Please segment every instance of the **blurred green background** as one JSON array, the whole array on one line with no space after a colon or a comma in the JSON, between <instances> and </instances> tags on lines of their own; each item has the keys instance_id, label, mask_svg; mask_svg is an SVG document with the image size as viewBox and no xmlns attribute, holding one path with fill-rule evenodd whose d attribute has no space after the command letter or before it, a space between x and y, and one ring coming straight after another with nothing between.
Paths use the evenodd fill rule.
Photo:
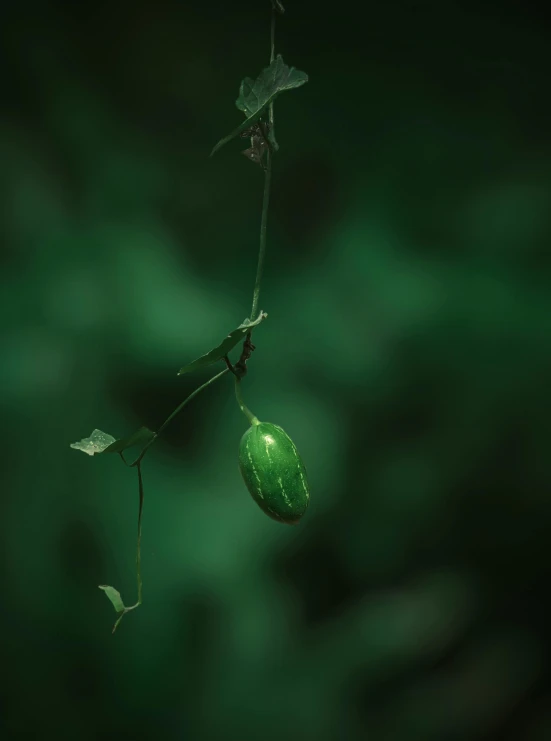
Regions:
<instances>
[{"instance_id":1,"label":"blurred green background","mask_svg":"<svg viewBox=\"0 0 551 741\"><path fill-rule=\"evenodd\" d=\"M178 367L212 348L249 313L256 266L263 172L240 155L242 139L208 158L212 145L242 121L234 103L243 76L256 76L269 60L269 1L205 2L108 2L3 2L0 12L0 406L2 421L0 552L0 735L5 738L237 741L542 741L551 740L549 431L551 351L550 210L551 199L550 28L535 6L511 2L392 2L349 6L290 0L276 30L276 51L311 77L307 86L280 97L275 110L280 151L275 158L267 259L259 306L270 314L255 336L256 348L244 386L246 402L258 417L281 425L296 442L309 472L313 500L300 526L289 528L269 520L252 501L237 471L237 446L246 426L227 376L203 393L172 423L144 460L143 605L110 634L115 613L96 585L114 584L129 604L135 597L136 476L115 457L91 459L68 446L97 427L122 437L143 423L155 429L180 401L215 371L177 378Z\"/></svg>"}]
</instances>

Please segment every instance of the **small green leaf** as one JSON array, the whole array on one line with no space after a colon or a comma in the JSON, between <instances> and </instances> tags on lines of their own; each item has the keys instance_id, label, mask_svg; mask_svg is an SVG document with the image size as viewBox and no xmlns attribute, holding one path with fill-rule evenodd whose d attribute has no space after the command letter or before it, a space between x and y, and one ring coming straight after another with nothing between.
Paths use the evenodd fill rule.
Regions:
<instances>
[{"instance_id":1,"label":"small green leaf","mask_svg":"<svg viewBox=\"0 0 551 741\"><path fill-rule=\"evenodd\" d=\"M157 434L145 427L141 427L129 437L121 439L116 439L112 436L96 428L89 437L84 439L79 442L70 444L71 448L81 450L89 455L93 455L103 453L119 453L135 445L140 444L144 445L152 439Z\"/></svg>"},{"instance_id":2,"label":"small green leaf","mask_svg":"<svg viewBox=\"0 0 551 741\"><path fill-rule=\"evenodd\" d=\"M112 444L116 442L116 439L112 436L98 429L94 429L89 438L85 438L78 442L70 444L70 447L74 449L80 450L91 456L98 453L101 453Z\"/></svg>"},{"instance_id":3,"label":"small green leaf","mask_svg":"<svg viewBox=\"0 0 551 741\"><path fill-rule=\"evenodd\" d=\"M117 613L123 612L126 609L120 594L116 589L110 586L104 585L100 585L99 588L104 591L106 595L113 605L114 608Z\"/></svg>"},{"instance_id":4,"label":"small green leaf","mask_svg":"<svg viewBox=\"0 0 551 741\"><path fill-rule=\"evenodd\" d=\"M277 11L281 14L282 14L286 11L285 10L280 0L272 0L272 5L273 9Z\"/></svg>"},{"instance_id":5,"label":"small green leaf","mask_svg":"<svg viewBox=\"0 0 551 741\"><path fill-rule=\"evenodd\" d=\"M300 87L308 81L308 74L284 64L281 55L277 55L276 59L260 73L256 80L247 77L242 81L238 98L235 103L238 109L244 112L246 117L245 121L227 136L218 142L211 152L211 156L225 144L255 124L264 114L270 105L280 93Z\"/></svg>"},{"instance_id":6,"label":"small green leaf","mask_svg":"<svg viewBox=\"0 0 551 741\"><path fill-rule=\"evenodd\" d=\"M261 311L257 319L252 322L246 318L243 323L226 337L221 344L212 350L179 370L178 375L182 375L214 363L224 358L243 338L244 334L254 327L261 323L268 315Z\"/></svg>"},{"instance_id":7,"label":"small green leaf","mask_svg":"<svg viewBox=\"0 0 551 741\"><path fill-rule=\"evenodd\" d=\"M114 441L110 446L101 452L107 453L119 453L135 445L141 444L143 445L149 442L153 437L154 439L156 433L145 427L140 427L137 431L127 438Z\"/></svg>"}]
</instances>

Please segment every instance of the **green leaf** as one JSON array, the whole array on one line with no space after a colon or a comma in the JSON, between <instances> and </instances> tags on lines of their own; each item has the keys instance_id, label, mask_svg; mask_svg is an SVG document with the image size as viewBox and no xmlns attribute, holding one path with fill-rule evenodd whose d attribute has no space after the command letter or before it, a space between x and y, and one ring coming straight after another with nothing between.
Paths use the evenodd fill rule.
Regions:
<instances>
[{"instance_id":1,"label":"green leaf","mask_svg":"<svg viewBox=\"0 0 551 741\"><path fill-rule=\"evenodd\" d=\"M119 453L135 445L141 444L143 445L149 442L153 437L154 439L156 433L143 426L137 430L137 431L127 438L114 441L110 446L101 452L108 453Z\"/></svg>"},{"instance_id":2,"label":"green leaf","mask_svg":"<svg viewBox=\"0 0 551 741\"><path fill-rule=\"evenodd\" d=\"M245 78L241 84L239 96L236 102L237 108L245 113L248 118L257 114L262 115L273 100L282 92L300 87L308 81L307 74L292 67L290 68L284 63L281 55L277 55L276 59L266 68L262 72L254 82L251 78Z\"/></svg>"},{"instance_id":3,"label":"green leaf","mask_svg":"<svg viewBox=\"0 0 551 741\"><path fill-rule=\"evenodd\" d=\"M117 440L114 437L98 429L94 429L89 438L85 438L78 442L70 444L70 447L74 449L80 450L91 456L98 453L102 453L107 448Z\"/></svg>"},{"instance_id":4,"label":"green leaf","mask_svg":"<svg viewBox=\"0 0 551 741\"><path fill-rule=\"evenodd\" d=\"M307 74L292 67L285 65L280 54L268 67L264 68L256 80L247 77L242 81L236 105L239 109L244 112L246 117L245 121L227 136L219 141L212 150L210 157L225 144L255 124L264 114L270 105L280 93L300 87L309 80Z\"/></svg>"},{"instance_id":5,"label":"green leaf","mask_svg":"<svg viewBox=\"0 0 551 741\"><path fill-rule=\"evenodd\" d=\"M79 442L70 444L71 448L83 451L89 455L93 455L103 453L120 453L128 448L138 444L145 444L151 440L156 434L146 427L141 427L129 437L121 439L116 439L112 436L96 428L89 437L83 439Z\"/></svg>"},{"instance_id":6,"label":"green leaf","mask_svg":"<svg viewBox=\"0 0 551 741\"><path fill-rule=\"evenodd\" d=\"M117 613L123 612L126 609L120 594L116 589L110 586L104 585L100 585L99 588L104 591L106 595L113 605L114 608Z\"/></svg>"},{"instance_id":7,"label":"green leaf","mask_svg":"<svg viewBox=\"0 0 551 741\"><path fill-rule=\"evenodd\" d=\"M272 0L272 5L273 9L277 11L281 14L282 14L286 11L285 10L280 0Z\"/></svg>"},{"instance_id":8,"label":"green leaf","mask_svg":"<svg viewBox=\"0 0 551 741\"><path fill-rule=\"evenodd\" d=\"M195 360L189 364L180 368L178 375L182 375L214 363L222 359L242 340L244 335L252 328L261 323L268 315L261 311L257 319L252 322L246 318L243 323L226 337L221 344L206 354Z\"/></svg>"}]
</instances>

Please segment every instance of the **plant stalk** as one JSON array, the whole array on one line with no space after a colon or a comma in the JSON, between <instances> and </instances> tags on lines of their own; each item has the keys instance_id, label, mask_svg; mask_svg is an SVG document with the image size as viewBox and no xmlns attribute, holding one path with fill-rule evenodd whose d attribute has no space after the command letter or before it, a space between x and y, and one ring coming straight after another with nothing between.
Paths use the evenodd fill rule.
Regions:
<instances>
[{"instance_id":1,"label":"plant stalk","mask_svg":"<svg viewBox=\"0 0 551 741\"><path fill-rule=\"evenodd\" d=\"M139 503L138 522L137 545L136 559L137 581L137 586L138 594L137 605L142 605L142 587L141 564L141 545L142 523L142 518L144 498L144 493L141 466L141 462L137 467L139 487Z\"/></svg>"},{"instance_id":2,"label":"plant stalk","mask_svg":"<svg viewBox=\"0 0 551 741\"><path fill-rule=\"evenodd\" d=\"M141 546L142 524L142 520L144 497L144 492L141 468L141 462L137 462L137 467L139 490L138 530L137 535L136 562L137 590L138 596L137 601L134 605L126 607L121 613L113 626L112 633L114 633L125 614L139 607L142 603L142 587L143 587L141 571Z\"/></svg>"},{"instance_id":3,"label":"plant stalk","mask_svg":"<svg viewBox=\"0 0 551 741\"><path fill-rule=\"evenodd\" d=\"M275 24L276 12L275 7L272 3L271 24L271 52L270 63L274 62L275 56Z\"/></svg>"},{"instance_id":4,"label":"plant stalk","mask_svg":"<svg viewBox=\"0 0 551 741\"><path fill-rule=\"evenodd\" d=\"M157 439L168 424L193 398L215 381L227 373L229 369L227 368L216 375L212 377L202 385L193 391L169 416L163 423L154 436L143 448L138 458L134 462L128 465L133 467L139 464L143 458L147 450Z\"/></svg>"},{"instance_id":5,"label":"plant stalk","mask_svg":"<svg viewBox=\"0 0 551 741\"><path fill-rule=\"evenodd\" d=\"M271 177L272 153L268 148L266 169L264 175L264 188L260 234L260 244L255 284L253 294L253 300L250 318L252 322L257 314L258 310L260 290L260 286L263 273L266 247L267 219L270 193Z\"/></svg>"},{"instance_id":6,"label":"plant stalk","mask_svg":"<svg viewBox=\"0 0 551 741\"><path fill-rule=\"evenodd\" d=\"M142 592L143 586L141 570L141 549L142 519L144 499L144 491L141 467L141 462L147 450L159 436L167 425L187 404L190 401L204 389L219 378L228 372L227 368L216 375L212 377L206 382L195 390L173 411L161 426L154 436L144 447L137 459L131 464L126 464L132 467L137 467L139 491L138 531L137 535L136 564L137 590L138 594L137 601L134 605L126 607L121 613L114 624L112 632L114 633L125 614L138 607L142 604ZM120 453L122 460L126 463L124 456Z\"/></svg>"},{"instance_id":7,"label":"plant stalk","mask_svg":"<svg viewBox=\"0 0 551 741\"><path fill-rule=\"evenodd\" d=\"M263 273L266 248L267 220L271 186L272 162L272 154L271 147L268 147L267 153L267 162L264 174L264 188L262 210L260 233L260 243L256 277L253 295L253 300L250 320L253 321L257 314L258 310L260 290L260 286ZM271 41L270 64L275 60L275 22L276 12L275 7L272 3L271 22ZM269 106L269 121L270 129L273 133L274 127L274 108L272 102Z\"/></svg>"}]
</instances>

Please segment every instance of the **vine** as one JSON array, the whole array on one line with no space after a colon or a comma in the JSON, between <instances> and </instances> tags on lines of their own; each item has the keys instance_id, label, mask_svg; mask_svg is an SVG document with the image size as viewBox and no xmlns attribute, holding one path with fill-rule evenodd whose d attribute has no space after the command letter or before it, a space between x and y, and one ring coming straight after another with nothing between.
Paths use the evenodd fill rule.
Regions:
<instances>
[{"instance_id":1,"label":"vine","mask_svg":"<svg viewBox=\"0 0 551 741\"><path fill-rule=\"evenodd\" d=\"M282 429L270 423L260 422L244 404L241 383L247 372L247 363L256 347L252 343L252 333L268 316L258 309L261 283L266 252L267 222L271 186L272 158L279 148L274 130L274 101L283 92L297 88L309 81L306 74L284 64L281 55L275 55L275 31L276 15L285 13L280 0L271 0L270 63L254 80L247 77L242 80L236 105L245 115L245 120L228 135L219 141L211 151L211 156L227 143L238 137L250 138L250 146L242 152L251 161L261 167L264 173L264 184L257 268L250 316L213 349L180 369L178 376L223 361L227 367L197 388L173 411L156 432L142 426L129 437L118 439L98 429L93 430L90 436L69 446L91 455L118 453L126 466L137 470L139 496L136 558L137 601L132 606L125 605L118 590L109 585L100 585L118 615L112 630L114 634L124 615L142 605L141 543L144 496L142 461L147 451L174 417L197 395L228 372L235 376L235 394L239 407L251 425L241 440L239 452L239 466L248 489L261 508L273 519L291 524L298 521L308 506L309 494L305 469L294 444ZM235 365L230 362L229 353L243 340L242 353ZM131 447L140 447L140 454L129 464L124 454Z\"/></svg>"}]
</instances>

